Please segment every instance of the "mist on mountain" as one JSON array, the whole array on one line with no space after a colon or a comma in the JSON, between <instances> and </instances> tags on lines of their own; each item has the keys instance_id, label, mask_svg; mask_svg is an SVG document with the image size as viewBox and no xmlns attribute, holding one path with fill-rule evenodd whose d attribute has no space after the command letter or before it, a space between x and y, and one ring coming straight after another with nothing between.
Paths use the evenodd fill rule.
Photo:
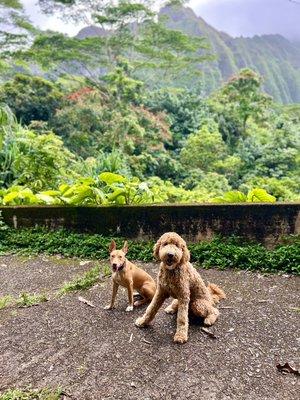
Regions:
<instances>
[{"instance_id":1,"label":"mist on mountain","mask_svg":"<svg viewBox=\"0 0 300 400\"><path fill-rule=\"evenodd\" d=\"M168 18L167 24L170 28L179 30L194 36L204 36L210 45L211 51L215 56L215 60L207 62L199 66L203 73L200 78L204 92L208 94L219 88L221 84L243 68L251 68L263 76L265 91L273 96L275 100L284 103L300 102L300 43L293 42L278 34L259 35L249 38L239 37L235 38L221 31L210 25L189 7L164 7L160 12ZM108 33L96 26L83 27L76 37L81 38L95 36L102 36Z\"/></svg>"},{"instance_id":2,"label":"mist on mountain","mask_svg":"<svg viewBox=\"0 0 300 400\"><path fill-rule=\"evenodd\" d=\"M197 15L201 16L209 23L218 29L224 31L234 37L244 36L245 37L253 37L254 35L271 34L279 34L291 40L300 40L300 0L192 0L189 4L195 11Z\"/></svg>"}]
</instances>

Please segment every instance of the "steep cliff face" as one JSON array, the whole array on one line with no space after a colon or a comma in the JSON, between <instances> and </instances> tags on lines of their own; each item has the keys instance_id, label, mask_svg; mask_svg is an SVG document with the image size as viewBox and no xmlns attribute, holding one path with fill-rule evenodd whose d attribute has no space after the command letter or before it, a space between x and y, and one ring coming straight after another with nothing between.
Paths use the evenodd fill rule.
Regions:
<instances>
[{"instance_id":1,"label":"steep cliff face","mask_svg":"<svg viewBox=\"0 0 300 400\"><path fill-rule=\"evenodd\" d=\"M278 101L285 103L296 102L300 102L300 43L294 43L279 35L271 35L255 36L252 38L233 38L225 33L218 31L206 23L201 17L197 17L195 13L190 8L174 7L166 7L160 12L168 17L168 26L177 29L181 30L192 35L201 35L207 37L209 43L212 51L216 56L216 60L208 63L202 67L205 73L203 75L203 81L205 88L209 91L216 89L225 80L242 68L249 67L260 73L264 78L264 84L266 92L270 94Z\"/></svg>"},{"instance_id":2,"label":"steep cliff face","mask_svg":"<svg viewBox=\"0 0 300 400\"><path fill-rule=\"evenodd\" d=\"M210 61L205 63L200 67L204 72L201 79L206 92L209 93L217 88L226 80L242 68L249 67L260 73L264 78L264 85L265 91L271 95L278 101L285 103L300 102L300 43L292 42L285 38L279 35L271 35L255 36L252 38L234 38L223 32L218 31L208 24L200 17L197 16L192 9L185 7L173 7L164 7L160 13L167 17L167 23L170 28L178 29L194 36L205 36L211 47L211 51L216 57L214 61ZM101 29L93 26L85 28L79 32L78 37L81 38L91 36L102 36L108 33Z\"/></svg>"}]
</instances>

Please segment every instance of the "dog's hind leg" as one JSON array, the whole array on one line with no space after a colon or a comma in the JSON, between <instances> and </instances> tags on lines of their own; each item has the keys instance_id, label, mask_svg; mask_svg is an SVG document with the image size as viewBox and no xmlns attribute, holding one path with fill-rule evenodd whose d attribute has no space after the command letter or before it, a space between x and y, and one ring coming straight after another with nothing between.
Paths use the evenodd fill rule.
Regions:
<instances>
[{"instance_id":1,"label":"dog's hind leg","mask_svg":"<svg viewBox=\"0 0 300 400\"><path fill-rule=\"evenodd\" d=\"M135 321L135 325L139 327L143 327L148 325L153 319L161 306L168 296L166 293L158 288L151 302L147 308L144 315L140 317Z\"/></svg>"},{"instance_id":2,"label":"dog's hind leg","mask_svg":"<svg viewBox=\"0 0 300 400\"><path fill-rule=\"evenodd\" d=\"M167 307L166 307L164 311L168 314L175 314L178 310L178 300L176 299L174 299L171 304Z\"/></svg>"},{"instance_id":3,"label":"dog's hind leg","mask_svg":"<svg viewBox=\"0 0 300 400\"><path fill-rule=\"evenodd\" d=\"M217 308L213 307L209 301L201 299L197 299L192 302L190 308L191 306L191 311L197 316L204 318L204 324L209 326L214 324L217 319L219 315L219 311Z\"/></svg>"},{"instance_id":4,"label":"dog's hind leg","mask_svg":"<svg viewBox=\"0 0 300 400\"><path fill-rule=\"evenodd\" d=\"M151 302L152 298L154 297L155 291L149 284L145 284L140 288L139 293L143 298L134 302L134 306L137 307L149 302Z\"/></svg>"}]
</instances>

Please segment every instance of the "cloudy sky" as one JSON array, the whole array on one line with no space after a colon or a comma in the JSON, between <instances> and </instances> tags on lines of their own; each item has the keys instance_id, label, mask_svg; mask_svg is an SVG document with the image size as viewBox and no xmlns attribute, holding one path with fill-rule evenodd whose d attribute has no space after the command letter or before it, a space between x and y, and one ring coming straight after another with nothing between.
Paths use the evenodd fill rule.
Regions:
<instances>
[{"instance_id":1,"label":"cloudy sky","mask_svg":"<svg viewBox=\"0 0 300 400\"><path fill-rule=\"evenodd\" d=\"M273 33L279 33L292 39L300 39L300 0L298 5L296 0L191 0L189 5L195 10L196 14L204 18L209 24L234 36L252 36L256 34ZM69 34L76 34L81 27L81 25L67 24L54 17L47 17L41 14L38 7L36 6L37 0L22 0L25 6L28 14L33 22L46 29L60 30Z\"/></svg>"}]
</instances>

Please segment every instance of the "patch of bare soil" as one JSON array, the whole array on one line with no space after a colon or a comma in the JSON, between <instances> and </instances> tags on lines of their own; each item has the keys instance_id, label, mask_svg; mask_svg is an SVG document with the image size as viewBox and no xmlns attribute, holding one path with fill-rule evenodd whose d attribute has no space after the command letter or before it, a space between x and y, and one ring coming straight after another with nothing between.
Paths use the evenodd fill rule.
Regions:
<instances>
[{"instance_id":1,"label":"patch of bare soil","mask_svg":"<svg viewBox=\"0 0 300 400\"><path fill-rule=\"evenodd\" d=\"M120 290L117 310L107 311L103 309L110 299L110 282L96 286L86 292L75 293L29 308L0 309L0 392L10 387L61 387L72 399L85 400L119 399L144 400L168 399L213 400L289 400L299 398L300 377L292 373L282 374L275 365L288 363L299 369L300 326L299 301L300 277L294 277L256 274L244 272L210 270L201 272L204 279L219 284L227 293L228 299L222 302L220 319L210 330L218 339L214 339L202 331L198 321L191 321L188 344L177 345L172 342L177 319L160 311L150 328L140 330L134 326L134 321L145 309L135 309L133 313L125 313L126 303L126 293ZM40 257L24 261L27 267L17 269L18 257L5 257L5 273L1 268L0 283L0 294L15 294L21 290L50 291L65 280L79 274L77 268L85 270L90 266L74 266L74 260L64 260L65 275L61 276L61 271L54 258L49 262ZM144 267L154 275L158 266L149 264ZM80 295L96 306L91 307L77 299ZM42 279L37 271L45 271Z\"/></svg>"},{"instance_id":2,"label":"patch of bare soil","mask_svg":"<svg viewBox=\"0 0 300 400\"><path fill-rule=\"evenodd\" d=\"M0 296L11 295L17 295L22 292L37 293L48 293L62 286L64 282L69 281L82 274L95 265L94 262L89 260L67 259L57 256L40 255L28 257L20 256L0 256Z\"/></svg>"}]
</instances>

